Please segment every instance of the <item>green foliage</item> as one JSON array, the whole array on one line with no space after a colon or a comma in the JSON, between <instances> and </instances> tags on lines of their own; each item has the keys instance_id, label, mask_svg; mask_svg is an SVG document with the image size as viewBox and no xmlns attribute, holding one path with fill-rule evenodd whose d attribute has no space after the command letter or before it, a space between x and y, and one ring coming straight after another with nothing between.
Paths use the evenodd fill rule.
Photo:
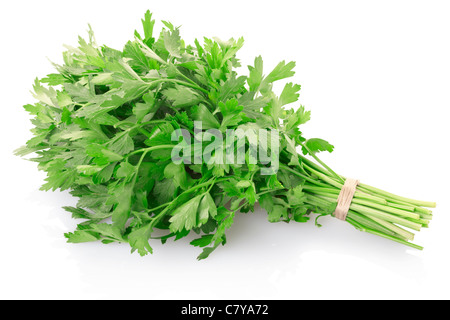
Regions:
<instances>
[{"instance_id":1,"label":"green foliage","mask_svg":"<svg viewBox=\"0 0 450 320\"><path fill-rule=\"evenodd\" d=\"M148 240L156 228L167 232L163 242L170 238L179 239L193 231L202 235L190 244L204 248L198 259L204 259L220 245L226 243L226 231L233 225L235 213L253 211L257 201L267 211L269 222L288 221L306 222L308 213L332 214L333 208L324 198L308 198L306 187L323 183L314 172L305 170L307 162L296 151L301 145L304 153L313 155L320 151L333 151L333 146L321 139L305 139L297 127L310 120L310 112L299 106L295 109L285 109L286 105L297 102L301 85L286 83L279 97L272 91L273 83L293 76L295 63L282 61L268 75L264 74L262 57L258 56L249 68L249 76L239 76L234 69L240 65L236 55L243 44L243 39L225 41L205 38L202 45L197 39L194 45L186 45L180 36L180 30L167 21L157 39L151 12L147 12L142 20L143 33L135 32L135 39L126 43L122 51L95 44L91 30L87 41L79 37L79 46L63 53L64 65L55 65L57 72L33 83L36 102L23 107L33 116L33 137L17 151L17 155L36 154L33 159L47 175L43 190L70 190L72 195L79 198L76 208L66 207L75 219L83 219L74 232L65 234L69 242L76 243L100 240L105 243L128 242L132 249L142 255L153 252ZM252 164L248 153L244 164L173 164L170 159L172 148L178 143L171 140L171 135L177 127L192 131L194 121L202 121L203 129L218 129L223 133L228 129L276 129L280 131L280 160L283 164L277 174L269 176L261 175L262 163Z\"/></svg>"}]
</instances>

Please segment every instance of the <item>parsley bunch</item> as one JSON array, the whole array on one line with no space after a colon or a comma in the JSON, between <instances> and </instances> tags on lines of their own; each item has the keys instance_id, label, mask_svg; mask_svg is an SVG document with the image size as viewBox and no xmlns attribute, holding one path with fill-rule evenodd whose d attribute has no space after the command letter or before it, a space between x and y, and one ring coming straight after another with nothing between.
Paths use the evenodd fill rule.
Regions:
<instances>
[{"instance_id":1,"label":"parsley bunch","mask_svg":"<svg viewBox=\"0 0 450 320\"><path fill-rule=\"evenodd\" d=\"M152 251L149 239L160 239L163 243L171 238L177 240L194 231L200 236L190 244L204 249L197 259L204 259L219 246L226 244L226 230L230 228L237 213L253 211L257 203L267 211L269 222L306 222L313 212L321 216L333 214L338 196L345 180L317 157L317 152L333 150L333 146L323 139L305 139L298 127L310 120L310 112L300 105L295 109L284 107L298 101L300 85L287 82L279 96L272 89L274 83L293 76L295 63L281 61L271 72L265 73L261 56L256 58L247 75L238 75L235 69L240 66L236 54L243 44L243 39L223 41L205 38L202 44L196 40L192 46L180 39L180 30L171 23L163 21L164 26L158 37L154 36L154 20L148 11L143 20L143 34L135 32L135 39L126 43L122 51L97 45L91 29L88 40L79 37L79 46L63 52L64 64L55 66L57 72L34 82L34 96L38 102L24 106L33 117L33 137L15 153L22 156L33 153L39 168L48 174L42 190L68 190L79 199L76 207L64 207L74 218L83 220L74 232L65 234L70 243L98 241L105 243L126 242L143 256ZM357 229L387 238L421 250L421 246L410 243L414 235L411 231L427 227L432 215L426 207L435 207L433 203L404 198L361 183L357 188L346 221ZM270 174L262 174L269 164L253 161L248 140L244 146L245 161L241 163L174 162L172 155L179 142L173 139L174 132L180 128L196 137L190 140L193 149L198 148L194 141L208 129L214 129L224 135L230 129L250 130L256 133L263 129L279 132L278 170ZM227 143L226 148L238 151L238 145ZM203 127L200 131L195 128L195 121L200 121Z\"/></svg>"}]
</instances>

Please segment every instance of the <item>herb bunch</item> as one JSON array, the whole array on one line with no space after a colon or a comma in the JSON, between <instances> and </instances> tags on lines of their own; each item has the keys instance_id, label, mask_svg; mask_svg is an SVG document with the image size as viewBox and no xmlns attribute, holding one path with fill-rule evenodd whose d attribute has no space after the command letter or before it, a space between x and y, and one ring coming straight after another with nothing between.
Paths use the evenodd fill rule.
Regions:
<instances>
[{"instance_id":1,"label":"herb bunch","mask_svg":"<svg viewBox=\"0 0 450 320\"><path fill-rule=\"evenodd\" d=\"M269 222L307 222L312 212L321 216L333 214L338 196L345 180L317 157L317 153L324 151L333 152L333 146L324 139L305 139L298 127L310 120L310 112L300 105L294 109L285 107L298 101L300 85L288 82L278 96L272 89L274 83L293 76L295 63L282 61L271 72L265 73L261 56L256 57L248 75L240 75L234 70L241 65L235 55L244 43L243 39L225 41L204 38L203 43L196 40L192 46L180 39L180 29L166 21L158 37L153 36L155 22L149 10L142 21L144 34L135 31L135 39L126 43L122 51L97 45L91 28L88 41L80 37L78 48L67 47L62 65L54 64L57 72L34 82L34 96L38 102L23 106L33 117L33 137L15 153L21 156L33 153L39 169L48 173L42 190L68 190L79 199L76 207L64 207L76 219L82 219L75 231L65 234L70 243L100 241L104 243L126 242L142 256L152 252L149 239L158 239L164 243L171 238L178 240L193 232L200 236L190 244L204 249L197 259L204 259L219 246L226 244L226 231L232 226L236 213L253 211L257 203L267 211ZM272 175L262 175L261 171L267 165L251 162L249 151L245 155L245 162L240 164L190 163L174 163L170 155L178 142L172 140L172 133L179 128L195 134L194 121L201 121L204 129L216 129L223 133L228 129L273 130L280 132L279 169ZM357 188L346 221L358 229L419 249L418 245L411 243L413 232L427 226L433 215L426 207L435 207L434 203L407 199L361 183Z\"/></svg>"}]
</instances>

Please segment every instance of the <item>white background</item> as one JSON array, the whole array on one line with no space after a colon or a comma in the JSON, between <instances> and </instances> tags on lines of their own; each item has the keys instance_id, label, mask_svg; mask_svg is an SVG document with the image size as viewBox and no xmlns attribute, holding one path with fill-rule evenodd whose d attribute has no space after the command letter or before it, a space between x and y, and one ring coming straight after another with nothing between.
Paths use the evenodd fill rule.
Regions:
<instances>
[{"instance_id":1,"label":"white background","mask_svg":"<svg viewBox=\"0 0 450 320\"><path fill-rule=\"evenodd\" d=\"M1 169L0 198L0 299L368 299L450 299L449 192L450 23L450 1L231 1L79 1L2 1L0 11ZM76 45L78 35L86 36L87 23L93 26L98 43L120 49L132 36L147 8L153 11L157 21L166 20L182 26L182 36L191 44L196 37L245 38L246 44L239 54L244 72L255 56L262 54L268 70L282 59L298 61L294 81L302 85L301 103L312 111L312 120L302 130L307 137L322 137L335 145L335 153L322 155L323 160L340 173L404 196L438 202L432 224L418 234L415 242L426 247L422 252L353 229L350 225L329 217L321 220L322 228L315 227L313 221L305 224L268 223L263 212L239 216L228 234L228 244L218 249L209 259L199 262L194 259L200 250L189 245L187 239L162 245L153 241L154 254L143 258L130 252L128 245L67 244L62 234L73 230L76 224L60 206L76 204L68 193L46 193L38 190L45 176L34 164L12 155L13 151L31 137L29 117L21 106L34 101L30 93L34 79L54 71L48 59L59 63L64 44Z\"/></svg>"}]
</instances>

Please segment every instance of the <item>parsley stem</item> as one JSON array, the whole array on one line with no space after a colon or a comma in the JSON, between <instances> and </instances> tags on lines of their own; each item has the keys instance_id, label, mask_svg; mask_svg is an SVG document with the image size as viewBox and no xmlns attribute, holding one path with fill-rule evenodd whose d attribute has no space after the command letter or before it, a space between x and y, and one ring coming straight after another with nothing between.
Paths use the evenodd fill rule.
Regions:
<instances>
[{"instance_id":1,"label":"parsley stem","mask_svg":"<svg viewBox=\"0 0 450 320\"><path fill-rule=\"evenodd\" d=\"M419 250L423 250L423 247L398 238L394 236L391 236L381 232L371 229L360 224L354 220L350 218L346 220L356 228L362 231L383 237L390 240L406 245Z\"/></svg>"},{"instance_id":2,"label":"parsley stem","mask_svg":"<svg viewBox=\"0 0 450 320\"><path fill-rule=\"evenodd\" d=\"M414 219L420 219L420 215L419 214L403 210L391 207L386 205L382 205L363 200L358 198L354 197L352 201L352 204L362 205L365 206L380 210L386 212L399 216ZM325 195L317 193L315 194L319 197L336 201L338 197L338 195L334 194L329 194Z\"/></svg>"},{"instance_id":3,"label":"parsley stem","mask_svg":"<svg viewBox=\"0 0 450 320\"><path fill-rule=\"evenodd\" d=\"M191 192L203 187L213 185L218 182L224 181L228 179L224 177L225 178L218 178L220 179L214 178L213 178L205 182L192 187L189 189L183 192L184 193L186 193Z\"/></svg>"},{"instance_id":4,"label":"parsley stem","mask_svg":"<svg viewBox=\"0 0 450 320\"><path fill-rule=\"evenodd\" d=\"M246 199L243 204L242 204L237 208L232 212L237 212L249 203L248 199L247 201Z\"/></svg>"},{"instance_id":5,"label":"parsley stem","mask_svg":"<svg viewBox=\"0 0 450 320\"><path fill-rule=\"evenodd\" d=\"M196 89L201 91L206 94L210 94L208 93L210 92L202 88L195 84L195 85L181 80L175 79L158 79L150 82L148 82L146 83L150 85L157 84L163 82L170 82L179 84Z\"/></svg>"},{"instance_id":6,"label":"parsley stem","mask_svg":"<svg viewBox=\"0 0 450 320\"><path fill-rule=\"evenodd\" d=\"M340 189L343 187L343 183L341 183L337 181L331 177L328 176L311 168L310 168L305 165L306 168L312 173L322 180L331 185Z\"/></svg>"},{"instance_id":7,"label":"parsley stem","mask_svg":"<svg viewBox=\"0 0 450 320\"><path fill-rule=\"evenodd\" d=\"M146 130L145 129L141 127L137 127L137 130L143 134L144 135L148 137L149 138L151 138L151 133Z\"/></svg>"},{"instance_id":8,"label":"parsley stem","mask_svg":"<svg viewBox=\"0 0 450 320\"><path fill-rule=\"evenodd\" d=\"M328 187L327 188L323 187L312 186L308 185L303 185L303 189L307 190L313 193L320 194L327 194L338 195L340 192L340 190L336 188ZM365 193L358 191L356 191L354 197L355 198L362 199L370 201L374 203L383 204L385 205L389 203L383 198L375 196ZM403 209L407 209L409 211L413 212L414 208L413 207L409 208L403 207ZM391 204L388 205L395 207L399 208L398 207Z\"/></svg>"},{"instance_id":9,"label":"parsley stem","mask_svg":"<svg viewBox=\"0 0 450 320\"><path fill-rule=\"evenodd\" d=\"M344 182L344 180L329 167L322 161L317 157L315 153L310 150L307 146L301 143L300 142L300 146L301 146L307 150L309 154L325 168L333 175L339 180L342 182Z\"/></svg>"},{"instance_id":10,"label":"parsley stem","mask_svg":"<svg viewBox=\"0 0 450 320\"><path fill-rule=\"evenodd\" d=\"M151 120L153 121L144 122L146 123L142 123L139 125L144 126L154 124L166 123L170 124L171 122L167 120ZM187 130L192 134L194 135L194 133L191 129L184 125L179 123L178 125L183 128Z\"/></svg>"},{"instance_id":11,"label":"parsley stem","mask_svg":"<svg viewBox=\"0 0 450 320\"><path fill-rule=\"evenodd\" d=\"M150 120L152 121L148 121L140 124L142 126L153 124L167 123L169 121L165 120Z\"/></svg>"},{"instance_id":12,"label":"parsley stem","mask_svg":"<svg viewBox=\"0 0 450 320\"><path fill-rule=\"evenodd\" d=\"M162 149L169 149L174 147L174 145L157 145L159 146L148 147L150 148L145 148L133 151L124 157L128 158L133 155L143 152L145 154L147 154L149 152Z\"/></svg>"},{"instance_id":13,"label":"parsley stem","mask_svg":"<svg viewBox=\"0 0 450 320\"><path fill-rule=\"evenodd\" d=\"M168 211L170 206L167 206L165 209L155 216L154 216L152 221L150 222L149 226L149 230L153 231L153 228L156 224Z\"/></svg>"},{"instance_id":14,"label":"parsley stem","mask_svg":"<svg viewBox=\"0 0 450 320\"><path fill-rule=\"evenodd\" d=\"M331 173L321 166L317 164L309 159L301 155L299 155L301 159L302 164L312 168L329 176L331 176Z\"/></svg>"},{"instance_id":15,"label":"parsley stem","mask_svg":"<svg viewBox=\"0 0 450 320\"><path fill-rule=\"evenodd\" d=\"M145 150L147 151L144 151L137 165L136 166L134 175L132 184L135 185L138 175L140 167L146 155L149 151L150 150Z\"/></svg>"},{"instance_id":16,"label":"parsley stem","mask_svg":"<svg viewBox=\"0 0 450 320\"><path fill-rule=\"evenodd\" d=\"M423 201L402 197L374 187L361 183L360 182L359 187L360 189L373 192L377 194L382 195L390 199L403 201L417 206L433 208L436 207L436 203L434 202Z\"/></svg>"},{"instance_id":17,"label":"parsley stem","mask_svg":"<svg viewBox=\"0 0 450 320\"><path fill-rule=\"evenodd\" d=\"M350 205L350 209L370 217L380 218L380 219L401 225L410 228L414 230L419 231L422 225L416 222L412 219L408 219L393 215L389 213L385 212L358 204L353 203ZM307 198L317 202L325 204L328 203L334 203L334 200L330 199L324 199L318 196L313 195L308 193Z\"/></svg>"},{"instance_id":18,"label":"parsley stem","mask_svg":"<svg viewBox=\"0 0 450 320\"><path fill-rule=\"evenodd\" d=\"M218 181L222 181L224 179L218 179L214 178L205 182L192 187L179 195L173 200L169 203L167 203L167 205L165 209L155 216L154 216L152 221L150 223L150 230L152 230L155 224L166 214L167 214L172 205L177 202L177 198L178 199L183 195L191 192L203 187L211 185L215 185L213 184Z\"/></svg>"},{"instance_id":19,"label":"parsley stem","mask_svg":"<svg viewBox=\"0 0 450 320\"><path fill-rule=\"evenodd\" d=\"M273 192L281 190L285 190L285 188L278 188L276 189L271 189L267 190L257 193L257 196L263 195L264 194Z\"/></svg>"},{"instance_id":20,"label":"parsley stem","mask_svg":"<svg viewBox=\"0 0 450 320\"><path fill-rule=\"evenodd\" d=\"M177 68L178 69L176 69L179 75L186 80L194 85L198 86L198 84L194 81L185 75ZM205 89L205 93L208 93L210 92L207 92Z\"/></svg>"},{"instance_id":21,"label":"parsley stem","mask_svg":"<svg viewBox=\"0 0 450 320\"><path fill-rule=\"evenodd\" d=\"M389 222L374 217L370 217L370 218L351 210L350 209L347 215L347 220L352 219L356 221L362 225L389 235L396 236L400 237L405 240L414 240L414 234L399 227Z\"/></svg>"},{"instance_id":22,"label":"parsley stem","mask_svg":"<svg viewBox=\"0 0 450 320\"><path fill-rule=\"evenodd\" d=\"M128 131L145 125L156 124L169 122L166 120L152 120L147 122L141 123L137 123L130 121L121 121L120 124L129 124L133 126L127 129Z\"/></svg>"},{"instance_id":23,"label":"parsley stem","mask_svg":"<svg viewBox=\"0 0 450 320\"><path fill-rule=\"evenodd\" d=\"M155 207L151 209L147 209L147 211L146 209L147 213L149 213L153 211L156 211L162 208L167 207L170 203L171 202L166 202L168 203L165 203L159 206Z\"/></svg>"},{"instance_id":24,"label":"parsley stem","mask_svg":"<svg viewBox=\"0 0 450 320\"><path fill-rule=\"evenodd\" d=\"M356 189L362 191L368 195L372 195L378 198L397 202L400 206L410 205L408 206L415 205L414 209L421 213L428 214L429 210L420 207L427 207L434 208L437 204L434 202L422 201L413 199L405 198L374 187L368 185L361 182ZM307 160L308 164L304 163L303 162L303 166L309 171L313 173L321 179L334 186L342 189L342 184L333 177L328 174L322 170L318 169L321 168L308 160L304 158L303 160ZM340 176L341 182L345 177ZM314 166L314 169L311 167Z\"/></svg>"},{"instance_id":25,"label":"parsley stem","mask_svg":"<svg viewBox=\"0 0 450 320\"><path fill-rule=\"evenodd\" d=\"M328 187L328 185L326 185L303 174L295 170L284 164L280 164L280 168L281 168L290 172L302 178L307 181L317 185L322 186Z\"/></svg>"}]
</instances>

